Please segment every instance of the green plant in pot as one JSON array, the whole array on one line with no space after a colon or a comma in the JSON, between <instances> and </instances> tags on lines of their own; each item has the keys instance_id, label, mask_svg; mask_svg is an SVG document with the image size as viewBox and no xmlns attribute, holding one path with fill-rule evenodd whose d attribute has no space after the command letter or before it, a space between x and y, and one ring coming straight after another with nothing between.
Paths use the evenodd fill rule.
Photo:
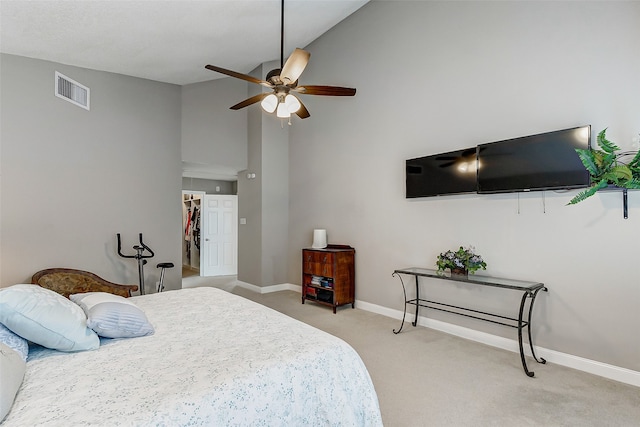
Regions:
<instances>
[{"instance_id":1,"label":"green plant in pot","mask_svg":"<svg viewBox=\"0 0 640 427\"><path fill-rule=\"evenodd\" d=\"M599 190L611 186L630 189L640 189L640 151L636 152L620 152L620 148L606 138L606 128L597 135L597 143L600 149L575 149L583 164L591 176L592 186L576 195L568 204L576 204L595 194ZM623 159L633 158L626 163Z\"/></svg>"},{"instance_id":2,"label":"green plant in pot","mask_svg":"<svg viewBox=\"0 0 640 427\"><path fill-rule=\"evenodd\" d=\"M457 251L449 250L438 255L436 263L439 272L441 272L449 268L452 274L461 274L465 275L469 273L474 274L477 269L486 269L487 264L483 259L481 255L475 253L475 249L473 246L463 247L461 245Z\"/></svg>"}]
</instances>

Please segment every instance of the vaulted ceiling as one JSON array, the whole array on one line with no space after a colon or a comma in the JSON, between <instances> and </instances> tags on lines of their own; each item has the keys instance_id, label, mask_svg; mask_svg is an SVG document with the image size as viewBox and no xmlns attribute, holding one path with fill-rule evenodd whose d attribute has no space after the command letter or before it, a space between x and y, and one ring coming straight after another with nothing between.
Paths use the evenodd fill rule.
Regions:
<instances>
[{"instance_id":1,"label":"vaulted ceiling","mask_svg":"<svg viewBox=\"0 0 640 427\"><path fill-rule=\"evenodd\" d=\"M147 0L47 1L1 0L0 5L0 52L182 85L220 78L225 76L205 69L207 63L246 73L262 63L280 59L280 0L177 0L169 1ZM304 47L365 4L368 0L293 0L285 2L285 58L297 47Z\"/></svg>"}]
</instances>

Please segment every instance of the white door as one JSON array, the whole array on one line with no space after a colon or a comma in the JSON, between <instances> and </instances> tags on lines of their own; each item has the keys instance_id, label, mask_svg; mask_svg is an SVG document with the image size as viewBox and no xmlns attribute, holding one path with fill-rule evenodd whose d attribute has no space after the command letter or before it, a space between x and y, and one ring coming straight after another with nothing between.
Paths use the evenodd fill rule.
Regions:
<instances>
[{"instance_id":1,"label":"white door","mask_svg":"<svg viewBox=\"0 0 640 427\"><path fill-rule=\"evenodd\" d=\"M200 276L237 275L237 195L204 195L201 211L202 218L201 227L201 253Z\"/></svg>"}]
</instances>

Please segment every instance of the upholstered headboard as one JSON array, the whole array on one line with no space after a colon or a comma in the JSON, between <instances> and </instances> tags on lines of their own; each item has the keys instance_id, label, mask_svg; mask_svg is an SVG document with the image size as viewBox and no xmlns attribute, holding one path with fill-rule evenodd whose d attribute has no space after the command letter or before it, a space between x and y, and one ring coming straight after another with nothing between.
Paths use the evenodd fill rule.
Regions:
<instances>
[{"instance_id":1,"label":"upholstered headboard","mask_svg":"<svg viewBox=\"0 0 640 427\"><path fill-rule=\"evenodd\" d=\"M80 270L64 268L52 268L39 271L32 276L32 283L54 291L68 298L72 294L76 293L95 292L105 292L126 297L131 297L131 292L139 290L137 285L122 285L110 282L92 273Z\"/></svg>"}]
</instances>

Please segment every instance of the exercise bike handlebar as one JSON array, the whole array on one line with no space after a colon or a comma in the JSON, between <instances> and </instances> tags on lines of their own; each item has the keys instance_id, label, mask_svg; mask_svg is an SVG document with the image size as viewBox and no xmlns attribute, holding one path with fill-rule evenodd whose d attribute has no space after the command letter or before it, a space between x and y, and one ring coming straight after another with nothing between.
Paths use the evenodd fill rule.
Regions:
<instances>
[{"instance_id":1,"label":"exercise bike handlebar","mask_svg":"<svg viewBox=\"0 0 640 427\"><path fill-rule=\"evenodd\" d=\"M126 255L122 253L121 248L121 238L120 233L117 233L117 247L118 253L121 257L128 258L134 258L138 259L154 257L154 252L143 242L142 233L139 233L139 240L140 246L136 246L133 247L138 253L134 255ZM148 251L150 255L144 255L142 254L144 250Z\"/></svg>"}]
</instances>

